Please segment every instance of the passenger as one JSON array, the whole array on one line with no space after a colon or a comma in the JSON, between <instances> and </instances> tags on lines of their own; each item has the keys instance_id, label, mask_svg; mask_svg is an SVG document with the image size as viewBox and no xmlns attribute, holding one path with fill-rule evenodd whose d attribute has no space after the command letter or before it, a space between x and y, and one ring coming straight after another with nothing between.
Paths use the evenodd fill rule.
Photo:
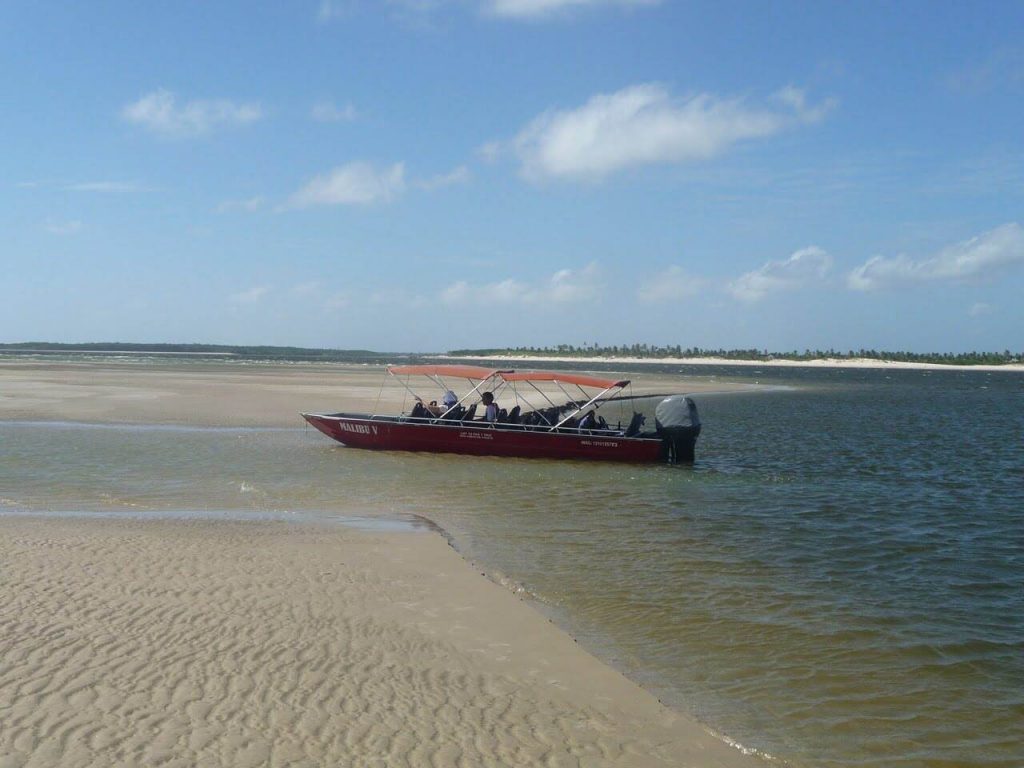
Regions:
<instances>
[{"instance_id":1,"label":"passenger","mask_svg":"<svg viewBox=\"0 0 1024 768\"><path fill-rule=\"evenodd\" d=\"M481 400L485 407L484 415L482 420L486 422L493 423L497 421L499 409L494 399L493 393L489 391L483 393L481 396Z\"/></svg>"},{"instance_id":2,"label":"passenger","mask_svg":"<svg viewBox=\"0 0 1024 768\"><path fill-rule=\"evenodd\" d=\"M444 410L447 410L453 407L458 401L458 399L454 392L449 389L444 395L442 399Z\"/></svg>"},{"instance_id":3,"label":"passenger","mask_svg":"<svg viewBox=\"0 0 1024 768\"><path fill-rule=\"evenodd\" d=\"M429 417L430 416L439 416L443 413L443 409L438 405L436 400L432 400L429 404L425 405L420 397L416 396L417 404L414 409L413 416Z\"/></svg>"},{"instance_id":4,"label":"passenger","mask_svg":"<svg viewBox=\"0 0 1024 768\"><path fill-rule=\"evenodd\" d=\"M579 430L592 430L597 428L597 419L595 411L592 409L582 417L578 425Z\"/></svg>"}]
</instances>

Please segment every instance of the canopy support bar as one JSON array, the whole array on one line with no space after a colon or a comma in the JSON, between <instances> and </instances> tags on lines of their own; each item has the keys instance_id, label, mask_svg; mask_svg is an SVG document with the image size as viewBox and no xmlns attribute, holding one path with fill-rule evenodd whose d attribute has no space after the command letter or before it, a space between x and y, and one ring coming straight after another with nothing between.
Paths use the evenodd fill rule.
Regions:
<instances>
[{"instance_id":1,"label":"canopy support bar","mask_svg":"<svg viewBox=\"0 0 1024 768\"><path fill-rule=\"evenodd\" d=\"M606 394L617 387L613 386L606 389L596 396L591 399L584 405L580 407L574 412L563 419L548 431L553 431L560 427L580 413L603 398L605 394ZM598 404L595 409L600 407Z\"/></svg>"}]
</instances>

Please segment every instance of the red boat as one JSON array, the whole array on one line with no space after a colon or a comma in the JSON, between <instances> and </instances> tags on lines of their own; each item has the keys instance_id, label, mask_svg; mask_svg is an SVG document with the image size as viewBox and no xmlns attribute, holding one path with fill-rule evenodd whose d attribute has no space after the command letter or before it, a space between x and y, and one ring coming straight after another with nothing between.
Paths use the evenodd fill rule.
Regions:
<instances>
[{"instance_id":1,"label":"red boat","mask_svg":"<svg viewBox=\"0 0 1024 768\"><path fill-rule=\"evenodd\" d=\"M467 365L411 365L388 367L387 372L398 379L415 400L411 411L396 416L343 413L301 415L322 433L346 445L360 448L542 458L590 459L631 462L692 462L700 424L694 402L684 394L667 397L656 408L656 430L643 432L644 416L635 410L625 428L620 420L613 428L598 411L609 402L627 400L619 395L631 382L568 372L499 370ZM413 375L423 376L444 393L441 406L432 400L428 405L401 377ZM465 379L470 386L468 392L459 399L449 387L447 379ZM516 403L510 410L497 408L497 398L513 395ZM558 392L569 399L563 404L555 404Z\"/></svg>"}]
</instances>

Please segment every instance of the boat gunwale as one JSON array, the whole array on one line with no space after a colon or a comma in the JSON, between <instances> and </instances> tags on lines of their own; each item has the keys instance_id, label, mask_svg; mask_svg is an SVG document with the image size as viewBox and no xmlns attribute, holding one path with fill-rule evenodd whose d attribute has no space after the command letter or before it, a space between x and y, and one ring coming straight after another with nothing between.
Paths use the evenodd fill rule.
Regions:
<instances>
[{"instance_id":1,"label":"boat gunwale","mask_svg":"<svg viewBox=\"0 0 1024 768\"><path fill-rule=\"evenodd\" d=\"M334 419L340 421L371 422L395 424L406 426L451 429L508 432L561 437L590 437L641 442L661 442L661 438L653 434L642 434L627 436L616 430L581 430L576 427L563 427L553 428L549 425L532 425L501 423L492 423L481 421L466 421L448 420L437 417L415 417L402 415L352 414L340 412L331 414L313 413L301 413L304 418Z\"/></svg>"}]
</instances>

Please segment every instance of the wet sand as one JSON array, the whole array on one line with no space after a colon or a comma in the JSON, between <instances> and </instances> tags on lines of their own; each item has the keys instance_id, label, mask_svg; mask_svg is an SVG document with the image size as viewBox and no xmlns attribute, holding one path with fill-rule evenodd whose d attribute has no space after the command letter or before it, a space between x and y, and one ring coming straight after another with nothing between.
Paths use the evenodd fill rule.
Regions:
<instances>
[{"instance_id":1,"label":"wet sand","mask_svg":"<svg viewBox=\"0 0 1024 768\"><path fill-rule=\"evenodd\" d=\"M489 579L432 531L382 532L313 524L200 520L0 515L0 767L161 765L172 766L741 766L759 765L589 655L527 603ZM15 363L0 364L0 419L273 426L299 426L298 411L376 403L382 370L320 366L266 366Z\"/></svg>"},{"instance_id":2,"label":"wet sand","mask_svg":"<svg viewBox=\"0 0 1024 768\"><path fill-rule=\"evenodd\" d=\"M0 618L0 765L7 766L501 765L742 766L747 760L585 653L526 604L474 571L436 533L384 533L277 523L0 517L0 559L4 564Z\"/></svg>"}]
</instances>

